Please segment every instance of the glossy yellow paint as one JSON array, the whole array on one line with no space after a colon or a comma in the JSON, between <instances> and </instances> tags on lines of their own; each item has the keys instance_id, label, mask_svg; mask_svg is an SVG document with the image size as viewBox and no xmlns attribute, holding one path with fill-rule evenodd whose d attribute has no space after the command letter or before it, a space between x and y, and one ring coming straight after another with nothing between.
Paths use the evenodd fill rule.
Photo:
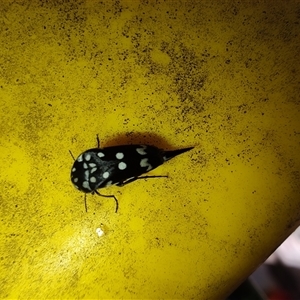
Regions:
<instances>
[{"instance_id":1,"label":"glossy yellow paint","mask_svg":"<svg viewBox=\"0 0 300 300\"><path fill-rule=\"evenodd\" d=\"M299 224L300 215L299 180L300 176L299 73L299 1L251 1L247 5L244 1L14 1L1 1L1 66L0 70L1 131L0 154L1 162L0 185L1 193L0 298L161 298L222 299L257 267ZM122 188L112 187L102 192L116 195L119 200L119 212L114 214L114 200L88 195L88 213L84 211L83 195L72 186L69 178L72 161L69 150L76 156L82 151L96 146L96 134L100 135L103 146L131 143L147 143L168 149L195 146L194 150L179 156L155 170L152 174L168 174L169 178L138 181Z\"/></svg>"}]
</instances>

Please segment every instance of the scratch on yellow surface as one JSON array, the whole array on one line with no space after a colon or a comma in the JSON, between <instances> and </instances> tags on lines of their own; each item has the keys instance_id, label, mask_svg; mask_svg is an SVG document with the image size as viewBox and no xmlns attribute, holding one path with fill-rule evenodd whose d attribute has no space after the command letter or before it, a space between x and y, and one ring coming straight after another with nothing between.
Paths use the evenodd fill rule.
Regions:
<instances>
[{"instance_id":1,"label":"scratch on yellow surface","mask_svg":"<svg viewBox=\"0 0 300 300\"><path fill-rule=\"evenodd\" d=\"M271 7L268 1L245 2L231 1L86 1L10 1L1 1L0 10L0 115L1 202L0 279L0 298L44 299L49 298L95 298L134 299L151 298L222 299L240 283L299 225L300 215L299 188L300 169L299 43L299 3L295 1L274 1ZM84 209L84 197L70 183L70 172L73 161L69 149L75 157L85 150L96 146L96 134L100 135L102 147L131 143L145 143L168 149L195 146L193 150L157 168L153 173L170 177L136 182L122 188L112 187L103 190L103 194L115 194L119 201L119 211L116 215L114 200L87 195L88 213Z\"/></svg>"}]
</instances>

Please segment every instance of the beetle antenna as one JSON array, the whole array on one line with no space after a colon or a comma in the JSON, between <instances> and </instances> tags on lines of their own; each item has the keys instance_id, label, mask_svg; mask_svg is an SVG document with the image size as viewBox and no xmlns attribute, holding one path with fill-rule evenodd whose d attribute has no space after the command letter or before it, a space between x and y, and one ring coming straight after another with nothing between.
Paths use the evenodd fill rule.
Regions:
<instances>
[{"instance_id":1,"label":"beetle antenna","mask_svg":"<svg viewBox=\"0 0 300 300\"><path fill-rule=\"evenodd\" d=\"M87 207L86 195L86 193L84 196L85 209L87 213L88 208L87 210Z\"/></svg>"},{"instance_id":2,"label":"beetle antenna","mask_svg":"<svg viewBox=\"0 0 300 300\"><path fill-rule=\"evenodd\" d=\"M70 149L69 152L75 162L75 159Z\"/></svg>"},{"instance_id":3,"label":"beetle antenna","mask_svg":"<svg viewBox=\"0 0 300 300\"><path fill-rule=\"evenodd\" d=\"M98 134L96 135L97 143L97 148L100 148L100 140Z\"/></svg>"}]
</instances>

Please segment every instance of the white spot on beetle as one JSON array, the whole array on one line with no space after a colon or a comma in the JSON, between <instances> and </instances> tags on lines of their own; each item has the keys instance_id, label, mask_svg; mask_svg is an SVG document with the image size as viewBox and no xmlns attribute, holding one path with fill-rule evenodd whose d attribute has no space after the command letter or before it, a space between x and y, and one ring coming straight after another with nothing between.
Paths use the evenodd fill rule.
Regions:
<instances>
[{"instance_id":1,"label":"white spot on beetle","mask_svg":"<svg viewBox=\"0 0 300 300\"><path fill-rule=\"evenodd\" d=\"M96 182L96 178L95 177L91 177L90 180L90 182L95 183Z\"/></svg>"},{"instance_id":2,"label":"white spot on beetle","mask_svg":"<svg viewBox=\"0 0 300 300\"><path fill-rule=\"evenodd\" d=\"M88 168L88 165L85 163L83 163L83 168L86 169Z\"/></svg>"},{"instance_id":3,"label":"white spot on beetle","mask_svg":"<svg viewBox=\"0 0 300 300\"><path fill-rule=\"evenodd\" d=\"M104 153L100 152L98 152L97 154L98 158L99 156L100 158L105 156Z\"/></svg>"},{"instance_id":4,"label":"white spot on beetle","mask_svg":"<svg viewBox=\"0 0 300 300\"><path fill-rule=\"evenodd\" d=\"M96 165L95 163L89 163L89 166L93 168L97 166Z\"/></svg>"},{"instance_id":5,"label":"white spot on beetle","mask_svg":"<svg viewBox=\"0 0 300 300\"><path fill-rule=\"evenodd\" d=\"M117 160L118 159L122 159L124 156L124 154L120 152L119 151L116 155Z\"/></svg>"},{"instance_id":6,"label":"white spot on beetle","mask_svg":"<svg viewBox=\"0 0 300 300\"><path fill-rule=\"evenodd\" d=\"M76 170L75 166L72 170L72 172L75 172Z\"/></svg>"},{"instance_id":7,"label":"white spot on beetle","mask_svg":"<svg viewBox=\"0 0 300 300\"><path fill-rule=\"evenodd\" d=\"M91 173L93 173L98 169L96 167L91 169Z\"/></svg>"},{"instance_id":8,"label":"white spot on beetle","mask_svg":"<svg viewBox=\"0 0 300 300\"><path fill-rule=\"evenodd\" d=\"M138 148L135 150L139 153L138 154L142 155L146 155L147 153L145 151L146 147L141 147L143 148Z\"/></svg>"},{"instance_id":9,"label":"white spot on beetle","mask_svg":"<svg viewBox=\"0 0 300 300\"><path fill-rule=\"evenodd\" d=\"M148 159L149 158L143 158L140 163L140 166L143 167L147 167L147 171L151 170L152 168L151 164L149 164Z\"/></svg>"},{"instance_id":10,"label":"white spot on beetle","mask_svg":"<svg viewBox=\"0 0 300 300\"><path fill-rule=\"evenodd\" d=\"M78 182L78 178L73 178L73 182L76 183Z\"/></svg>"},{"instance_id":11,"label":"white spot on beetle","mask_svg":"<svg viewBox=\"0 0 300 300\"><path fill-rule=\"evenodd\" d=\"M82 184L83 187L89 190L91 190L90 185L89 187L89 182L88 181L84 181Z\"/></svg>"},{"instance_id":12,"label":"white spot on beetle","mask_svg":"<svg viewBox=\"0 0 300 300\"><path fill-rule=\"evenodd\" d=\"M110 174L108 173L110 172L104 172L102 176L104 177L102 178L108 178Z\"/></svg>"},{"instance_id":13,"label":"white spot on beetle","mask_svg":"<svg viewBox=\"0 0 300 300\"><path fill-rule=\"evenodd\" d=\"M88 161L91 159L91 155L90 154L86 154L85 156L85 160Z\"/></svg>"},{"instance_id":14,"label":"white spot on beetle","mask_svg":"<svg viewBox=\"0 0 300 300\"><path fill-rule=\"evenodd\" d=\"M108 181L105 186L110 186L114 183L112 181Z\"/></svg>"},{"instance_id":15,"label":"white spot on beetle","mask_svg":"<svg viewBox=\"0 0 300 300\"><path fill-rule=\"evenodd\" d=\"M80 155L77 159L78 162L82 162L83 160L82 155Z\"/></svg>"},{"instance_id":16,"label":"white spot on beetle","mask_svg":"<svg viewBox=\"0 0 300 300\"><path fill-rule=\"evenodd\" d=\"M121 161L118 165L118 168L121 170L125 170L127 166L126 163L122 162Z\"/></svg>"}]
</instances>

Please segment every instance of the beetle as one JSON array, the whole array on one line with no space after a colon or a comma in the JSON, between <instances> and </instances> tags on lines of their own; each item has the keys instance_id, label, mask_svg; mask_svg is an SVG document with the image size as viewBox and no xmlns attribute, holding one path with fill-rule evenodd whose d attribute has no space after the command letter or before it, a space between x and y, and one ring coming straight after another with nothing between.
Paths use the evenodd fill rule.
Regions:
<instances>
[{"instance_id":1,"label":"beetle","mask_svg":"<svg viewBox=\"0 0 300 300\"><path fill-rule=\"evenodd\" d=\"M87 212L86 199L86 193L96 194L103 197L114 198L116 205L116 213L118 210L118 199L113 195L104 195L99 193L98 189L104 188L113 185L121 187L136 180L141 179L167 177L166 175L139 176L156 168L176 156L195 148L191 147L176 150L166 151L150 145L146 145L134 144L115 146L100 148L100 141L97 134L97 148L88 149L79 155L75 161L71 169L71 180L76 189L85 193L85 207Z\"/></svg>"}]
</instances>

